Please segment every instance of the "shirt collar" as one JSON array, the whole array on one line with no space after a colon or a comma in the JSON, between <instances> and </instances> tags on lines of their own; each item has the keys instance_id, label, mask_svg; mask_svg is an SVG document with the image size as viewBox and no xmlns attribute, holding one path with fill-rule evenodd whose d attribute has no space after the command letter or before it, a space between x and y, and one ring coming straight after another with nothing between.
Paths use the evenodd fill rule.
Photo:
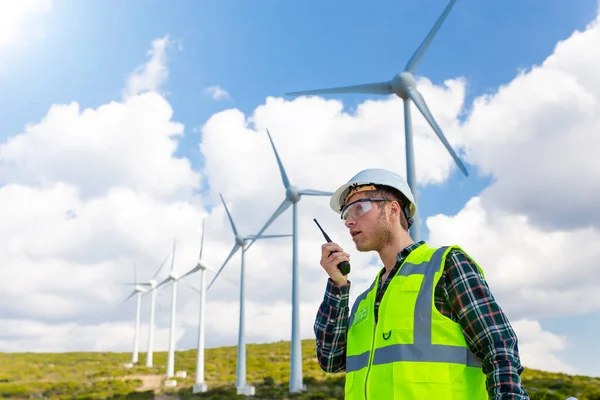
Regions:
<instances>
[{"instance_id":1,"label":"shirt collar","mask_svg":"<svg viewBox=\"0 0 600 400\"><path fill-rule=\"evenodd\" d=\"M406 259L411 252L426 243L424 242L426 241L421 240L410 245L401 250L397 255L397 261L392 270L393 271L401 265ZM380 276L382 276L385 272L385 265L380 271Z\"/></svg>"}]
</instances>

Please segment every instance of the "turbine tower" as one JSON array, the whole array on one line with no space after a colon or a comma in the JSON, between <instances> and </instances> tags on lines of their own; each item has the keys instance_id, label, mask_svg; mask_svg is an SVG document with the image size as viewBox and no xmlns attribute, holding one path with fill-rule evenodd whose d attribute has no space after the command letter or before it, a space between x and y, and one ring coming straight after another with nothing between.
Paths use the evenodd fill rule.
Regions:
<instances>
[{"instance_id":1,"label":"turbine tower","mask_svg":"<svg viewBox=\"0 0 600 400\"><path fill-rule=\"evenodd\" d=\"M132 355L132 363L135 364L138 362L139 346L139 330L140 322L141 300L141 296L143 292L146 292L146 290L138 284L137 273L137 267L134 262L134 277L135 285L134 289L130 295L125 299L125 302L135 295L137 296L136 303L135 328L134 329L134 347Z\"/></svg>"},{"instance_id":2,"label":"turbine tower","mask_svg":"<svg viewBox=\"0 0 600 400\"><path fill-rule=\"evenodd\" d=\"M255 394L255 387L247 385L246 376L246 357L245 334L245 253L248 249L249 245L246 247L248 240L252 240L252 244L256 239L279 238L293 236L288 234L268 235L250 235L242 236L238 231L235 225L222 195L220 196L235 236L235 243L230 253L223 264L220 268L208 287L209 290L233 255L241 248L240 292L239 330L238 335L238 346L237 363L236 380L237 394L250 396Z\"/></svg>"},{"instance_id":3,"label":"turbine tower","mask_svg":"<svg viewBox=\"0 0 600 400\"><path fill-rule=\"evenodd\" d=\"M156 299L156 295L157 283L156 278L167 260L169 256L167 256L162 263L157 271L153 277L148 283L150 287L149 291L151 294L151 304L150 317L148 339L148 345L146 365L149 368L153 366L153 352L154 330L155 317Z\"/></svg>"},{"instance_id":4,"label":"turbine tower","mask_svg":"<svg viewBox=\"0 0 600 400\"><path fill-rule=\"evenodd\" d=\"M193 387L193 393L202 393L207 391L207 385L204 379L204 374L205 370L204 365L205 339L205 313L206 291L206 271L208 270L216 274L215 270L209 267L203 262L201 261L202 257L205 229L205 219L203 219L201 238L200 250L197 262L195 266L179 278L182 279L200 270L200 301L199 314L198 337L198 344L196 370L195 383Z\"/></svg>"},{"instance_id":5,"label":"turbine tower","mask_svg":"<svg viewBox=\"0 0 600 400\"><path fill-rule=\"evenodd\" d=\"M396 75L389 81L370 83L351 86L286 93L287 96L297 96L311 94L357 93L386 95L395 94L404 100L404 116L406 152L406 162L407 180L415 199L417 203L417 187L415 176L412 126L410 112L410 102L412 101L432 128L465 176L468 176L467 169L450 145L432 115L423 97L416 88L416 82L413 72L456 1L451 0L426 37L407 63L404 70ZM418 216L416 214L411 230L412 238L416 241L420 240L420 228Z\"/></svg>"},{"instance_id":6,"label":"turbine tower","mask_svg":"<svg viewBox=\"0 0 600 400\"><path fill-rule=\"evenodd\" d=\"M157 289L171 282L172 282L172 292L171 311L170 328L169 343L167 365L167 370L166 375L168 379L174 376L174 354L175 328L176 306L177 282L179 279L174 272L174 265L176 244L176 240L173 241L173 249L171 261L171 267L169 276L157 285Z\"/></svg>"},{"instance_id":7,"label":"turbine tower","mask_svg":"<svg viewBox=\"0 0 600 400\"><path fill-rule=\"evenodd\" d=\"M155 317L156 301L156 295L157 283L156 278L169 257L168 255L163 261L160 266L151 280L146 283L141 283L144 285L150 286L150 288L144 295L144 296L150 293L151 297L150 319L149 323L148 342L148 346L146 362L146 367L151 368L153 365L153 354L154 332Z\"/></svg>"},{"instance_id":8,"label":"turbine tower","mask_svg":"<svg viewBox=\"0 0 600 400\"><path fill-rule=\"evenodd\" d=\"M286 197L256 236L260 236L284 211L291 206L293 207L293 230L292 237L293 241L292 252L292 328L290 370L290 377L289 388L290 392L298 392L305 389L302 376L302 361L301 344L299 331L298 264L298 247L297 204L303 195L312 196L330 196L334 193L309 189L300 189L296 186L292 185L286 173L268 129L267 134L271 144L278 165L285 190ZM254 243L254 239L248 246L247 249Z\"/></svg>"}]
</instances>

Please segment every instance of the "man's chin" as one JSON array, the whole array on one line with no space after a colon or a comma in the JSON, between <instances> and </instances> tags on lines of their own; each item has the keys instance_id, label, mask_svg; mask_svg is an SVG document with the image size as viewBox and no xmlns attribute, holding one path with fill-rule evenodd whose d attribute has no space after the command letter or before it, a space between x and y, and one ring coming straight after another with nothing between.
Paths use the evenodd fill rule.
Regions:
<instances>
[{"instance_id":1,"label":"man's chin","mask_svg":"<svg viewBox=\"0 0 600 400\"><path fill-rule=\"evenodd\" d=\"M357 251L364 252L368 252L373 250L370 246L363 244L355 242L355 246Z\"/></svg>"}]
</instances>

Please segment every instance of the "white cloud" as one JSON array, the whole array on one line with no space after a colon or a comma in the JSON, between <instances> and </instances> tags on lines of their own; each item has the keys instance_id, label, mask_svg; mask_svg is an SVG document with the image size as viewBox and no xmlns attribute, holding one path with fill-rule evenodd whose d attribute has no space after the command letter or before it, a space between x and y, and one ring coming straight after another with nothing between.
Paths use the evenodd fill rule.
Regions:
<instances>
[{"instance_id":1,"label":"white cloud","mask_svg":"<svg viewBox=\"0 0 600 400\"><path fill-rule=\"evenodd\" d=\"M230 97L229 93L218 85L214 85L216 86L211 86L206 89L206 94L207 92L210 96L211 94L212 99L217 100L229 99Z\"/></svg>"},{"instance_id":2,"label":"white cloud","mask_svg":"<svg viewBox=\"0 0 600 400\"><path fill-rule=\"evenodd\" d=\"M131 281L134 261L140 268L140 279L144 279L170 251L172 238L186 235L180 241L178 254L188 257L197 251L198 228L201 223L202 213L197 206L186 201L161 202L148 196L139 195L128 189L113 189L101 198L83 201L74 188L60 183L45 189L36 189L14 185L4 186L0 191L0 203L4 219L0 233L0 237L7 245L0 250L5 268L1 269L2 289L0 296L4 311L12 314L48 320L57 320L85 315L91 308L100 313L106 312L120 301L118 296L125 296L120 282ZM15 302L23 293L28 295Z\"/></svg>"},{"instance_id":3,"label":"white cloud","mask_svg":"<svg viewBox=\"0 0 600 400\"><path fill-rule=\"evenodd\" d=\"M361 168L379 166L405 173L404 135L402 125L402 101L394 96L377 101L368 101L358 106L355 115L344 112L342 102L335 100L326 100L316 97L302 97L292 101L269 97L263 105L258 106L252 115L247 117L234 108L213 115L202 127L203 140L201 149L206 158L205 175L215 190L226 190L233 202L240 196L248 201L263 202L276 193L280 193L281 180L265 130L269 129L291 179L298 185L324 189L331 188L348 179ZM413 120L414 125L417 179L424 184L444 182L454 165L453 161L423 118L415 113ZM464 96L464 81L446 81L446 88L435 88L427 80L422 80L420 88L452 144L460 143L458 117ZM261 190L256 190L256 179L259 175L264 182L273 182L273 185L261 185ZM230 168L247 160L249 168Z\"/></svg>"},{"instance_id":4,"label":"white cloud","mask_svg":"<svg viewBox=\"0 0 600 400\"><path fill-rule=\"evenodd\" d=\"M465 126L465 139L470 161L476 163L483 172L491 174L496 182L483 194L493 206L517 213L526 213L534 224L550 229L570 228L589 225L600 228L600 215L597 205L600 194L600 164L597 160L595 150L600 144L600 137L594 133L600 131L600 81L596 72L600 66L600 53L595 50L600 42L600 27L597 19L583 32L576 32L568 39L559 43L554 53L541 64L520 75L493 95L478 98Z\"/></svg>"},{"instance_id":5,"label":"white cloud","mask_svg":"<svg viewBox=\"0 0 600 400\"><path fill-rule=\"evenodd\" d=\"M0 319L3 329L0 335L0 351L7 352L67 352L78 351L84 348L90 351L98 352L133 351L133 340L134 328L132 324L127 322L103 322L95 324L79 324L75 322L52 324L28 320L8 319ZM153 332L159 347L154 347L155 351L166 351L169 334L168 328L158 328ZM148 328L145 324L140 326L140 352L145 352L147 348ZM177 333L177 340L181 337L182 333Z\"/></svg>"},{"instance_id":6,"label":"white cloud","mask_svg":"<svg viewBox=\"0 0 600 400\"><path fill-rule=\"evenodd\" d=\"M589 312L600 308L600 301L594 294L600 287L595 260L600 256L600 251L596 245L600 240L600 233L590 228L583 228L573 231L544 231L531 225L529 218L525 215L517 215L492 208L483 198L474 198L455 216L438 215L428 218L427 225L430 231L430 243L438 245L457 243L481 265L495 295L512 316L516 318L565 315Z\"/></svg>"},{"instance_id":7,"label":"white cloud","mask_svg":"<svg viewBox=\"0 0 600 400\"><path fill-rule=\"evenodd\" d=\"M127 82L127 86L123 94L125 98L148 91L158 91L166 80L169 72L166 63L166 51L168 46L172 45L168 35L162 38L156 39L152 43L152 49L147 52L150 58L146 63L141 65L133 72L129 76Z\"/></svg>"},{"instance_id":8,"label":"white cloud","mask_svg":"<svg viewBox=\"0 0 600 400\"><path fill-rule=\"evenodd\" d=\"M200 185L200 176L191 169L189 160L172 156L177 147L176 138L183 135L183 126L171 120L173 110L166 100L155 92L147 92L141 95L129 98L123 103L112 102L95 109L80 110L78 103L52 106L45 118L38 123L28 125L22 133L11 138L0 146L0 178L3 183L16 183L30 185L39 185L59 181L75 185L83 196L98 196L114 186L124 186L143 193L164 197L188 193Z\"/></svg>"},{"instance_id":9,"label":"white cloud","mask_svg":"<svg viewBox=\"0 0 600 400\"><path fill-rule=\"evenodd\" d=\"M519 339L519 351L522 364L529 369L539 369L544 371L557 372L576 374L580 373L577 368L562 361L557 354L566 349L569 344L567 338L543 330L538 321L527 319L521 319L512 323L514 329Z\"/></svg>"},{"instance_id":10,"label":"white cloud","mask_svg":"<svg viewBox=\"0 0 600 400\"><path fill-rule=\"evenodd\" d=\"M131 331L122 326L125 315L128 327L132 314L124 314L122 307L129 288L122 283L131 281L134 261L138 265L140 279L149 279L165 256L170 252L173 239L178 238L175 271L189 269L198 252L199 230L205 211L194 191L199 188L200 175L191 168L189 160L175 157L178 136L183 135L183 126L171 120L172 110L167 101L153 90L129 97L122 103L112 102L93 109L80 110L76 103L53 106L41 121L28 125L22 133L10 138L0 146L0 213L3 217L0 238L5 244L0 251L4 268L0 269L0 315L11 321L2 324L23 328L22 338L3 335L1 345L5 349L67 350L109 349L131 343ZM167 326L168 316L160 314L157 321L164 330ZM36 333L41 329L47 330L47 337L40 340ZM107 329L110 340L101 339L102 328ZM218 257L218 243L212 249ZM87 334L96 329L99 334Z\"/></svg>"}]
</instances>

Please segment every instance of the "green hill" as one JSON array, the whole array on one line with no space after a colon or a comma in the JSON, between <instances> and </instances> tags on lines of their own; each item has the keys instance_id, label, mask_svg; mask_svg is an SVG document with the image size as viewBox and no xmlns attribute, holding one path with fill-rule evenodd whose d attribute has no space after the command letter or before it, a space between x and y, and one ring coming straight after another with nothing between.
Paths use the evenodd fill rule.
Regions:
<instances>
[{"instance_id":1,"label":"green hill","mask_svg":"<svg viewBox=\"0 0 600 400\"><path fill-rule=\"evenodd\" d=\"M128 369L124 365L130 361L131 353L64 353L60 354L16 353L0 353L0 397L16 399L46 398L57 399L117 399L188 398L219 399L246 398L235 394L235 377L236 347L206 349L206 378L210 392L200 395L192 395L196 357L196 350L178 351L175 358L175 371L186 371L187 378L177 378L177 388L164 388L164 375L166 363L166 352L155 353L153 368L145 368L145 353L140 353L140 364ZM343 399L344 374L327 375L321 371L314 356L314 341L307 340L303 342L303 371L308 390L302 394L289 395L287 383L289 371L289 342L280 342L268 344L251 344L247 346L247 361L248 381L256 387L256 399ZM522 376L533 400L563 400L572 395L581 400L600 400L600 378L551 373L527 369Z\"/></svg>"}]
</instances>

